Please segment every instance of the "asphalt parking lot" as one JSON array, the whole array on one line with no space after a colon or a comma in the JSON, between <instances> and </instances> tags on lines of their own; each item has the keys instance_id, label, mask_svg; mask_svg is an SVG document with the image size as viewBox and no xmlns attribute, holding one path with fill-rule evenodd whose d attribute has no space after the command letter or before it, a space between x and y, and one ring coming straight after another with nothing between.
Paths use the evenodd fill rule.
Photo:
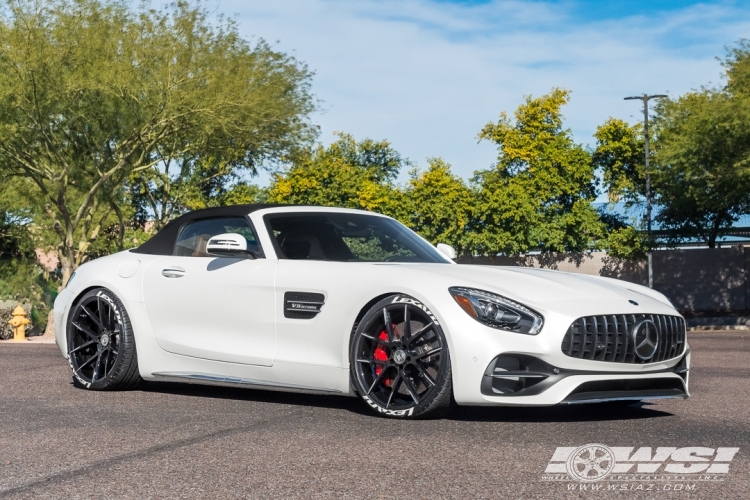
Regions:
<instances>
[{"instance_id":1,"label":"asphalt parking lot","mask_svg":"<svg viewBox=\"0 0 750 500\"><path fill-rule=\"evenodd\" d=\"M0 498L482 498L750 498L750 332L702 332L689 335L693 353L690 400L666 400L618 410L589 405L535 409L460 408L447 419L431 421L396 421L375 417L358 399L171 384L147 384L141 390L119 393L86 392L72 386L70 372L55 345L0 345ZM618 491L580 489L576 483L544 480L543 473L557 447L575 447L596 442L615 447L740 447L722 480L700 481L692 475L680 481L629 481L616 484Z\"/></svg>"}]
</instances>

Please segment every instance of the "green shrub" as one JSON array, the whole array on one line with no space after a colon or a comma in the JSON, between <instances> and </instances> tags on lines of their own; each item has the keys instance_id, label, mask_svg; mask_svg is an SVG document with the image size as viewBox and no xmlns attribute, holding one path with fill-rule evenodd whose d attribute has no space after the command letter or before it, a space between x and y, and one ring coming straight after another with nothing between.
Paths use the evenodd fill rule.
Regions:
<instances>
[{"instance_id":1,"label":"green shrub","mask_svg":"<svg viewBox=\"0 0 750 500\"><path fill-rule=\"evenodd\" d=\"M36 326L41 331L45 330L48 314L56 297L59 281L55 275L50 275L42 270L35 262L25 259L5 259L0 261L0 300L30 304L32 325Z\"/></svg>"}]
</instances>

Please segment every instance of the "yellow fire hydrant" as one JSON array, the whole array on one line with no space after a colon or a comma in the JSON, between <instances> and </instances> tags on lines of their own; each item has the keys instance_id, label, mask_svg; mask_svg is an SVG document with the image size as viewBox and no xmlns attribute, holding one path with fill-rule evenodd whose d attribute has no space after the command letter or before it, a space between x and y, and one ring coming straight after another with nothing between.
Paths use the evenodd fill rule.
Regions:
<instances>
[{"instance_id":1,"label":"yellow fire hydrant","mask_svg":"<svg viewBox=\"0 0 750 500\"><path fill-rule=\"evenodd\" d=\"M30 322L30 320L26 318L26 313L22 307L19 304L15 309L12 314L12 318L9 320L9 324L14 328L14 335L13 342L21 342L25 341L25 328Z\"/></svg>"}]
</instances>

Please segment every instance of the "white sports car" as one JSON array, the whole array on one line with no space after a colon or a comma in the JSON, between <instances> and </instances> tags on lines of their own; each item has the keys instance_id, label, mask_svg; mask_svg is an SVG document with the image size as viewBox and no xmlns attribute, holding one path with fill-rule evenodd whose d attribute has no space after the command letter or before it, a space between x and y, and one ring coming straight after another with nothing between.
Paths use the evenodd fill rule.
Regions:
<instances>
[{"instance_id":1,"label":"white sports car","mask_svg":"<svg viewBox=\"0 0 750 500\"><path fill-rule=\"evenodd\" d=\"M613 279L530 268L455 265L453 248L439 244L437 249L392 218L363 211L317 207L246 205L197 210L175 219L139 248L98 259L80 267L55 301L56 342L72 367L75 384L93 390L133 388L143 379L358 396L381 415L406 418L438 416L457 405L530 406L688 397L689 352L683 319L663 295L651 289Z\"/></svg>"}]
</instances>

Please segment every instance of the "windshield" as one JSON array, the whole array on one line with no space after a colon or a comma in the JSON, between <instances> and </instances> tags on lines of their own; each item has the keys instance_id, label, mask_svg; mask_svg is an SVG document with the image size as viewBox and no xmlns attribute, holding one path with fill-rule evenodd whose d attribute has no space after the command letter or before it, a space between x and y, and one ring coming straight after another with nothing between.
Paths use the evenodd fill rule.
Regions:
<instances>
[{"instance_id":1,"label":"windshield","mask_svg":"<svg viewBox=\"0 0 750 500\"><path fill-rule=\"evenodd\" d=\"M268 215L264 218L280 259L342 261L447 263L446 259L433 247L403 225L392 219L364 214L338 213L285 213Z\"/></svg>"}]
</instances>

